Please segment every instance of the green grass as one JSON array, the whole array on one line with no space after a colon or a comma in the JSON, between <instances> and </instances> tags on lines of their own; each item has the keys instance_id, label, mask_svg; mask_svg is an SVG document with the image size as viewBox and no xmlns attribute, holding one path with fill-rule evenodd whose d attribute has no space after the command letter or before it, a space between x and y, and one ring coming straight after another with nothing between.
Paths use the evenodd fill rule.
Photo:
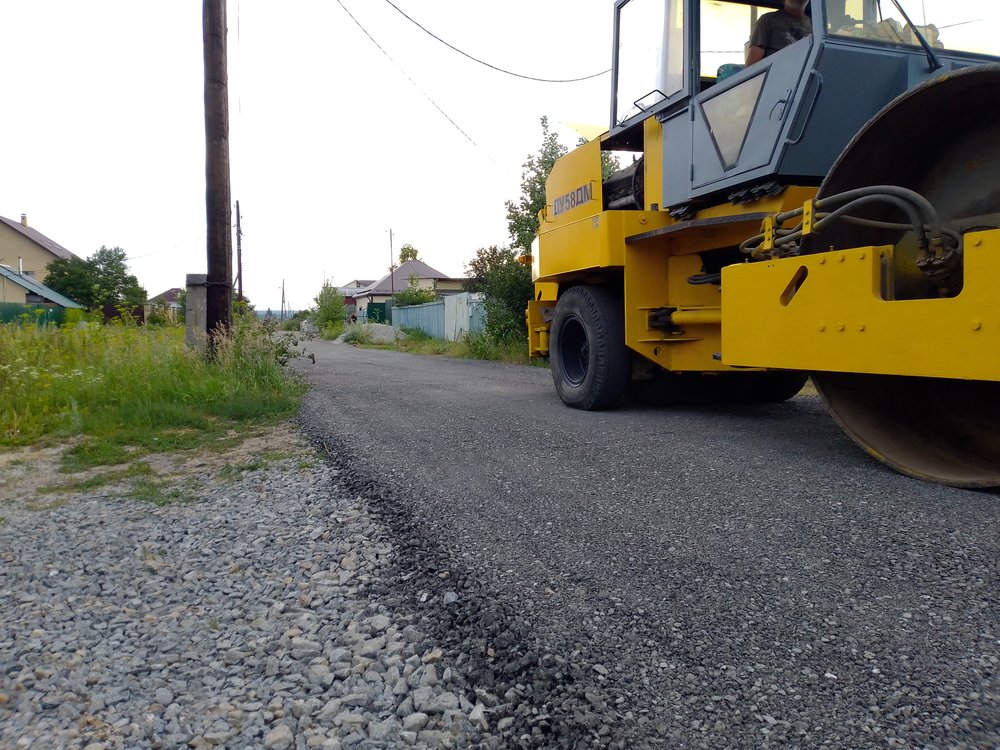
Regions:
<instances>
[{"instance_id":1,"label":"green grass","mask_svg":"<svg viewBox=\"0 0 1000 750\"><path fill-rule=\"evenodd\" d=\"M323 325L319 333L320 337L324 340L335 340L343 333L345 325L344 321L339 321L335 322L329 322Z\"/></svg>"},{"instance_id":2,"label":"green grass","mask_svg":"<svg viewBox=\"0 0 1000 750\"><path fill-rule=\"evenodd\" d=\"M482 333L468 333L460 341L449 341L433 338L420 329L402 328L407 338L400 338L395 344L379 345L369 345L365 348L390 349L404 351L412 354L495 361L512 364L529 365L547 367L546 360L528 358L527 341L516 339L499 342Z\"/></svg>"},{"instance_id":3,"label":"green grass","mask_svg":"<svg viewBox=\"0 0 1000 750\"><path fill-rule=\"evenodd\" d=\"M40 487L37 492L44 494L55 493L82 492L152 474L152 468L146 463L141 462L133 464L124 470L104 472L79 481Z\"/></svg>"},{"instance_id":4,"label":"green grass","mask_svg":"<svg viewBox=\"0 0 1000 750\"><path fill-rule=\"evenodd\" d=\"M224 467L219 470L218 475L225 479L234 480L246 473L266 468L276 462L292 458L296 455L287 451L274 450L272 451L266 451L246 462L239 464L232 464Z\"/></svg>"},{"instance_id":5,"label":"green grass","mask_svg":"<svg viewBox=\"0 0 1000 750\"><path fill-rule=\"evenodd\" d=\"M133 484L129 493L130 498L160 506L178 503L186 503L193 502L196 498L191 494L176 486L172 485L171 481L167 479L149 478L147 479L140 479Z\"/></svg>"},{"instance_id":6,"label":"green grass","mask_svg":"<svg viewBox=\"0 0 1000 750\"><path fill-rule=\"evenodd\" d=\"M288 360L287 344L271 338L269 331L252 319L238 318L232 333L219 347L217 356L212 362L185 346L183 329L124 326L95 326L83 329L0 324L0 447L55 443L80 435L84 439L65 452L63 469L76 472L91 466L131 462L149 453L178 451L208 445L223 448L233 444L233 433L291 417L297 410L306 385L288 376L280 363Z\"/></svg>"}]
</instances>

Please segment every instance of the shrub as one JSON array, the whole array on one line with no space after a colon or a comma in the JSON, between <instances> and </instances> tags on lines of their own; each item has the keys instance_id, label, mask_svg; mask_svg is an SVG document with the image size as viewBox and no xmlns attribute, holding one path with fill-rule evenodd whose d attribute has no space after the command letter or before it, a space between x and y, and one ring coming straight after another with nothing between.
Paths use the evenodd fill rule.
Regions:
<instances>
[{"instance_id":1,"label":"shrub","mask_svg":"<svg viewBox=\"0 0 1000 750\"><path fill-rule=\"evenodd\" d=\"M400 330L405 333L408 339L414 342L421 342L433 340L432 336L421 329L408 327L401 327Z\"/></svg>"},{"instance_id":2,"label":"shrub","mask_svg":"<svg viewBox=\"0 0 1000 750\"><path fill-rule=\"evenodd\" d=\"M393 304L399 307L410 306L430 303L437 300L437 295L434 289L425 289L419 287L419 278L414 275L409 278L409 285L407 289L398 293L393 296Z\"/></svg>"},{"instance_id":3,"label":"shrub","mask_svg":"<svg viewBox=\"0 0 1000 750\"><path fill-rule=\"evenodd\" d=\"M338 289L325 281L320 292L314 299L315 305L311 312L311 317L316 326L322 330L327 324L336 323L343 323L346 317L346 310L343 296L339 293Z\"/></svg>"},{"instance_id":4,"label":"shrub","mask_svg":"<svg viewBox=\"0 0 1000 750\"><path fill-rule=\"evenodd\" d=\"M366 324L353 324L343 335L342 340L346 343L358 345L359 344L368 344L372 343L373 339L372 333L370 327Z\"/></svg>"},{"instance_id":5,"label":"shrub","mask_svg":"<svg viewBox=\"0 0 1000 750\"><path fill-rule=\"evenodd\" d=\"M325 340L336 340L344 331L345 324L342 321L334 323L333 322L325 324L320 331L320 337Z\"/></svg>"},{"instance_id":6,"label":"shrub","mask_svg":"<svg viewBox=\"0 0 1000 750\"><path fill-rule=\"evenodd\" d=\"M67 327L75 327L85 320L85 311L78 308L66 308L65 313L64 321L63 325Z\"/></svg>"},{"instance_id":7,"label":"shrub","mask_svg":"<svg viewBox=\"0 0 1000 750\"><path fill-rule=\"evenodd\" d=\"M485 333L496 343L517 340L526 343L527 333L525 321L525 309L533 294L533 286L530 269L517 262L518 252L513 249L492 246L478 250L476 257L467 266L468 281L466 285L467 291L483 292L485 297L484 308L486 314Z\"/></svg>"},{"instance_id":8,"label":"shrub","mask_svg":"<svg viewBox=\"0 0 1000 750\"><path fill-rule=\"evenodd\" d=\"M301 330L301 324L310 317L310 310L302 310L295 312L289 319L279 322L278 325L279 329L285 331L297 331Z\"/></svg>"}]
</instances>

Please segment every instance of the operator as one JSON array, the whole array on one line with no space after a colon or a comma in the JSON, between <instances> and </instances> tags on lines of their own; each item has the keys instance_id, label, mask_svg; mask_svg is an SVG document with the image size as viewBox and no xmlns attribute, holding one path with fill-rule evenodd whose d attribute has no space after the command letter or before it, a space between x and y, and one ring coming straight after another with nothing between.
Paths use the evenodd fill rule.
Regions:
<instances>
[{"instance_id":1,"label":"operator","mask_svg":"<svg viewBox=\"0 0 1000 750\"><path fill-rule=\"evenodd\" d=\"M751 65L807 36L812 34L811 19L804 13L809 0L784 0L784 8L764 15L759 18L752 32L745 64Z\"/></svg>"}]
</instances>

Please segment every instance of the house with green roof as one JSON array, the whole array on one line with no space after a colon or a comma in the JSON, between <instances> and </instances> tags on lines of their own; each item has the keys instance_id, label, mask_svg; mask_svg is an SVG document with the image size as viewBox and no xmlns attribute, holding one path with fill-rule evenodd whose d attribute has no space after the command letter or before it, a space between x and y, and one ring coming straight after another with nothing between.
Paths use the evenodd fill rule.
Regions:
<instances>
[{"instance_id":1,"label":"house with green roof","mask_svg":"<svg viewBox=\"0 0 1000 750\"><path fill-rule=\"evenodd\" d=\"M66 309L82 309L81 305L49 288L32 278L0 263L0 323L16 320L25 313L35 315L35 310L41 310L47 321L63 321Z\"/></svg>"}]
</instances>

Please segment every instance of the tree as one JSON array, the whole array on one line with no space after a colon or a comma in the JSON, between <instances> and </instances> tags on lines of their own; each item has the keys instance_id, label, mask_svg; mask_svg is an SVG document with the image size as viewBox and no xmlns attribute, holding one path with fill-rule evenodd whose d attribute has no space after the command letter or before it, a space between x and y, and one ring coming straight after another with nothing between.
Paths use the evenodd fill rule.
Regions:
<instances>
[{"instance_id":1,"label":"tree","mask_svg":"<svg viewBox=\"0 0 1000 750\"><path fill-rule=\"evenodd\" d=\"M545 183L557 159L569 152L567 148L560 143L555 133L549 131L547 117L542 116L541 121L543 139L541 147L536 155L529 155L523 165L521 188L523 193L517 202L506 201L508 232L514 248L529 249L538 229L538 213L545 205Z\"/></svg>"},{"instance_id":2,"label":"tree","mask_svg":"<svg viewBox=\"0 0 1000 750\"><path fill-rule=\"evenodd\" d=\"M87 259L93 267L98 287L97 302L99 306L114 305L139 306L145 304L147 297L146 291L139 283L136 277L128 272L126 251L119 247L109 248L103 246Z\"/></svg>"},{"instance_id":3,"label":"tree","mask_svg":"<svg viewBox=\"0 0 1000 750\"><path fill-rule=\"evenodd\" d=\"M540 119L542 129L542 144L537 154L529 155L523 165L521 186L522 194L517 202L506 201L508 231L512 246L502 248L495 246L480 249L466 267L466 291L484 292L487 322L485 333L497 342L526 336L524 312L528 302L533 297L533 285L529 268L517 262L517 257L529 249L536 235L539 224L538 214L546 204L545 183L556 161L569 151L549 129L547 116ZM618 159L609 153L601 152L602 179L619 169ZM577 145L582 145L587 142L582 138Z\"/></svg>"},{"instance_id":4,"label":"tree","mask_svg":"<svg viewBox=\"0 0 1000 750\"><path fill-rule=\"evenodd\" d=\"M613 174L621 168L620 162L617 156L607 151L601 151L602 173L602 182L607 179ZM577 147L585 145L588 142L586 138L580 137L577 142Z\"/></svg>"},{"instance_id":5,"label":"tree","mask_svg":"<svg viewBox=\"0 0 1000 750\"><path fill-rule=\"evenodd\" d=\"M88 261L74 257L66 259L62 258L56 260L49 264L45 281L45 285L57 292L81 305L89 310L97 307L98 289L98 283L94 267Z\"/></svg>"},{"instance_id":6,"label":"tree","mask_svg":"<svg viewBox=\"0 0 1000 750\"><path fill-rule=\"evenodd\" d=\"M485 334L491 339L498 342L522 339L527 335L524 315L528 301L532 298L533 290L530 269L517 262L518 250L513 248L500 248L493 246L478 250L474 259L467 264L466 271L469 279L466 283L467 290L484 292L484 306L486 314Z\"/></svg>"},{"instance_id":7,"label":"tree","mask_svg":"<svg viewBox=\"0 0 1000 750\"><path fill-rule=\"evenodd\" d=\"M424 304L436 301L437 295L434 289L421 288L419 285L419 278L415 275L410 275L408 288L398 293L393 296L393 305L400 307Z\"/></svg>"},{"instance_id":8,"label":"tree","mask_svg":"<svg viewBox=\"0 0 1000 750\"><path fill-rule=\"evenodd\" d=\"M410 244L406 243L400 248L399 255L399 260L400 264L404 263L410 260L419 260L418 254L418 250Z\"/></svg>"},{"instance_id":9,"label":"tree","mask_svg":"<svg viewBox=\"0 0 1000 750\"><path fill-rule=\"evenodd\" d=\"M49 265L46 285L90 310L99 309L107 305L139 306L145 304L147 297L146 291L139 283L136 277L128 272L126 252L119 247L109 248L103 246L86 260L76 259L58 259Z\"/></svg>"},{"instance_id":10,"label":"tree","mask_svg":"<svg viewBox=\"0 0 1000 750\"><path fill-rule=\"evenodd\" d=\"M240 316L242 315L254 317L256 313L254 305L246 295L242 295L238 293L234 293L232 306L234 315Z\"/></svg>"},{"instance_id":11,"label":"tree","mask_svg":"<svg viewBox=\"0 0 1000 750\"><path fill-rule=\"evenodd\" d=\"M465 291L470 292L485 292L489 275L494 270L505 264L507 260L513 255L510 248L493 245L487 248L482 248L477 251L475 257L467 263L465 269L466 279L463 284Z\"/></svg>"},{"instance_id":12,"label":"tree","mask_svg":"<svg viewBox=\"0 0 1000 750\"><path fill-rule=\"evenodd\" d=\"M338 325L346 319L346 310L343 296L336 287L332 286L328 281L324 283L319 293L314 299L315 305L311 311L311 315L315 324L321 329L331 325Z\"/></svg>"}]
</instances>

